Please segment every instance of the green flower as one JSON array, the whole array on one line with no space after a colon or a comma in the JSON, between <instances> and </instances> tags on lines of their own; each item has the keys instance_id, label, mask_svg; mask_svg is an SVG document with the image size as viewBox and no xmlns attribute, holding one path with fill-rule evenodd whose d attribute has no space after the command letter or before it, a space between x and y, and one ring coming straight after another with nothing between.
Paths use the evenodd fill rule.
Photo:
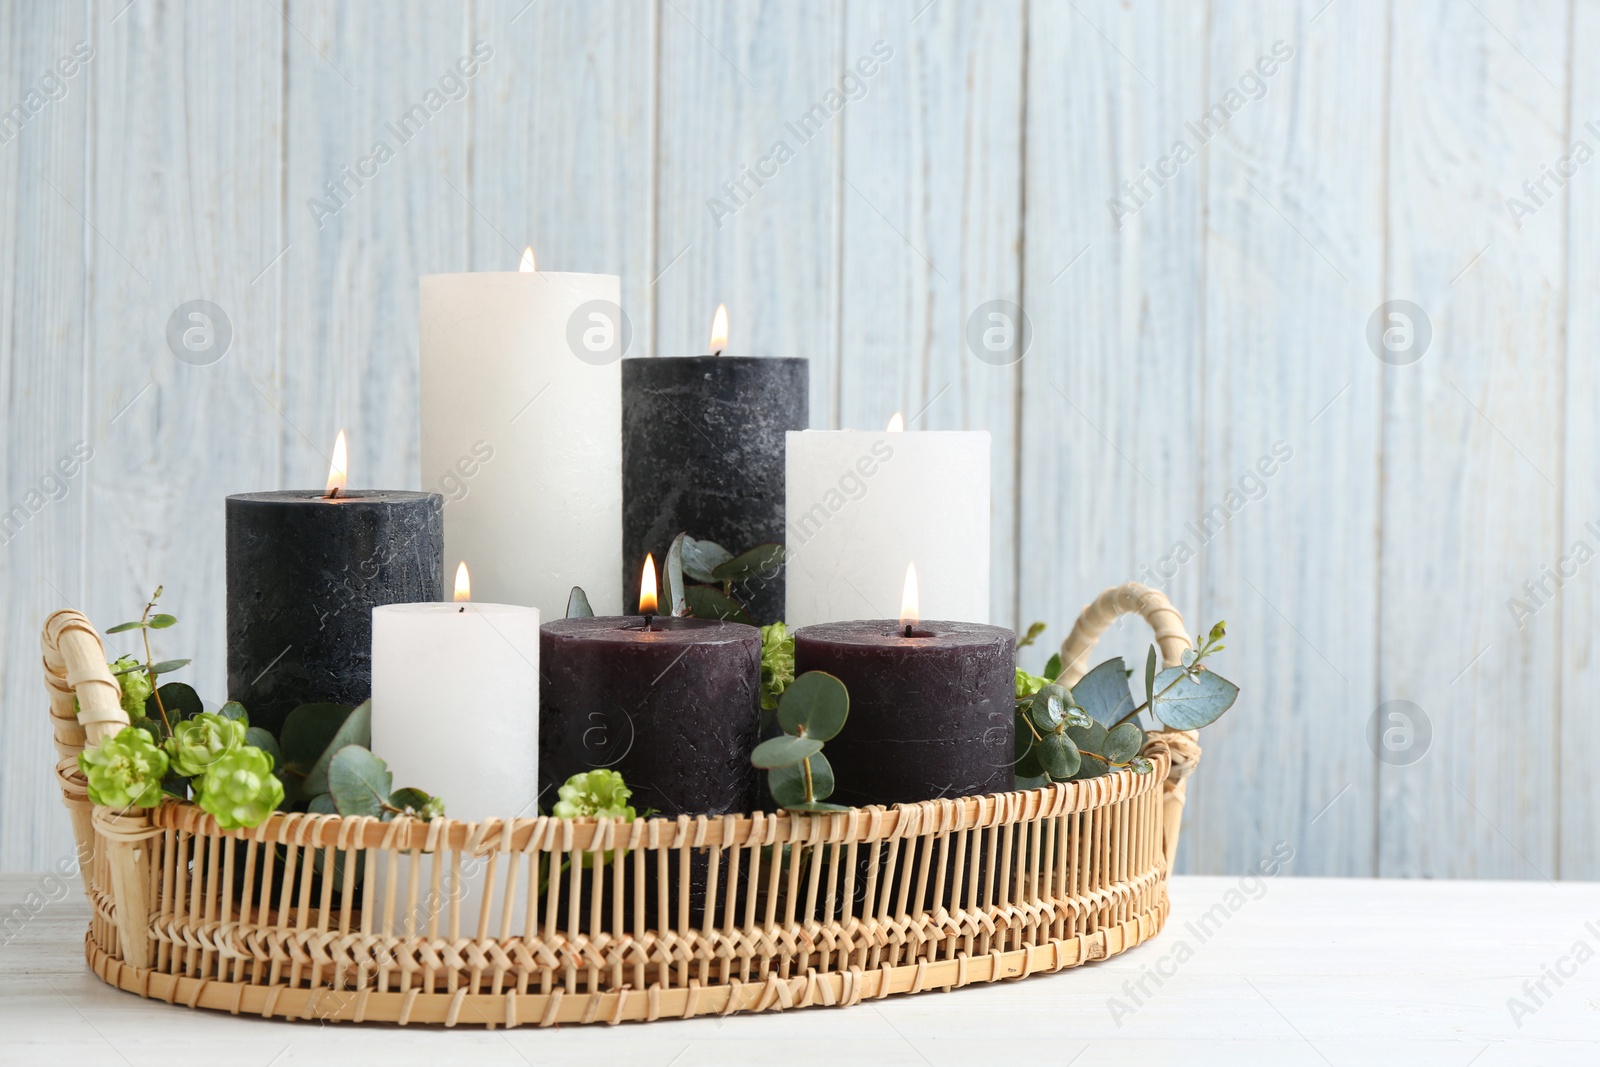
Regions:
<instances>
[{"instance_id":1,"label":"green flower","mask_svg":"<svg viewBox=\"0 0 1600 1067\"><path fill-rule=\"evenodd\" d=\"M244 744L246 727L243 722L212 713L203 713L174 725L173 736L165 743L175 772L188 778L205 774L221 757Z\"/></svg>"},{"instance_id":2,"label":"green flower","mask_svg":"<svg viewBox=\"0 0 1600 1067\"><path fill-rule=\"evenodd\" d=\"M133 807L154 807L160 803L162 796L162 780L168 771L169 759L145 731L130 726L122 729L119 733L80 753L78 759L80 769L87 779L89 798L93 804L118 809Z\"/></svg>"},{"instance_id":3,"label":"green flower","mask_svg":"<svg viewBox=\"0 0 1600 1067\"><path fill-rule=\"evenodd\" d=\"M1030 696L1036 693L1051 681L1049 678L1032 675L1019 668L1016 670L1015 685L1015 697L1019 699Z\"/></svg>"},{"instance_id":4,"label":"green flower","mask_svg":"<svg viewBox=\"0 0 1600 1067\"><path fill-rule=\"evenodd\" d=\"M284 799L283 784L272 774L273 760L269 754L255 746L240 744L216 759L196 782L196 800L200 807L213 816L221 829L253 828L265 820Z\"/></svg>"},{"instance_id":5,"label":"green flower","mask_svg":"<svg viewBox=\"0 0 1600 1067\"><path fill-rule=\"evenodd\" d=\"M142 669L117 676L121 692L121 705L131 721L137 721L145 717L146 702L152 690L149 674ZM118 671L139 666L139 661L134 655L124 655L109 665L114 675Z\"/></svg>"},{"instance_id":6,"label":"green flower","mask_svg":"<svg viewBox=\"0 0 1600 1067\"><path fill-rule=\"evenodd\" d=\"M618 772L607 770L594 770L573 775L558 791L558 800L553 809L554 816L558 818L603 817L632 821L635 817L635 809L625 803L631 798L631 792Z\"/></svg>"},{"instance_id":7,"label":"green flower","mask_svg":"<svg viewBox=\"0 0 1600 1067\"><path fill-rule=\"evenodd\" d=\"M762 708L769 711L776 709L779 698L795 678L795 660L794 641L784 622L777 622L761 628L762 640L761 663L762 695Z\"/></svg>"}]
</instances>

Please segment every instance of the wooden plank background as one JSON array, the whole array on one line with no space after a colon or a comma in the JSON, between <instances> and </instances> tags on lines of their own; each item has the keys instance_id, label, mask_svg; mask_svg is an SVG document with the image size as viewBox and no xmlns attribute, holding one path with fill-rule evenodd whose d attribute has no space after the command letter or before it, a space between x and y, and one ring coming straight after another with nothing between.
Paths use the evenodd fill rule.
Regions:
<instances>
[{"instance_id":1,"label":"wooden plank background","mask_svg":"<svg viewBox=\"0 0 1600 1067\"><path fill-rule=\"evenodd\" d=\"M1195 627L1228 618L1232 646L1218 667L1245 687L1239 707L1210 732L1185 824L1183 870L1241 872L1287 840L1306 874L1551 878L1600 876L1592 709L1600 483L1595 364L1600 96L1587 57L1600 26L1582 3L1184 0L719 2L715 0L407 0L386 5L286 0L219 7L162 0L0 5L0 117L21 106L21 128L0 126L0 472L4 476L0 630L0 870L43 868L69 841L51 772L35 634L50 608L73 604L104 625L131 614L158 582L182 625L163 635L163 654L195 656L201 692L223 694L221 497L230 491L318 484L336 428L350 429L355 483L417 486L416 276L429 271L509 268L526 242L547 268L619 272L638 356L702 351L713 307L729 304L735 352L811 357L813 425L874 428L900 409L924 428L987 428L994 438L993 617L1009 625L1045 619L1055 639L1101 587L1135 576L1167 590ZM233 340L214 363L180 362L166 343L173 309L200 298L224 308ZM1381 362L1367 341L1375 310L1395 299L1420 305L1432 339L1414 363ZM968 326L994 300L1024 307L1031 345L1018 363L976 359ZM1378 756L1378 710L1408 705L1411 751ZM446 103L402 141L388 128L432 90ZM1146 637L1130 622L1109 634L1105 652L1141 656ZM61 89L46 73L76 46L92 52ZM71 477L51 474L78 447L93 453ZM477 49L480 69L455 83L452 65ZM802 137L794 125L820 103L828 116Z\"/></svg>"}]
</instances>

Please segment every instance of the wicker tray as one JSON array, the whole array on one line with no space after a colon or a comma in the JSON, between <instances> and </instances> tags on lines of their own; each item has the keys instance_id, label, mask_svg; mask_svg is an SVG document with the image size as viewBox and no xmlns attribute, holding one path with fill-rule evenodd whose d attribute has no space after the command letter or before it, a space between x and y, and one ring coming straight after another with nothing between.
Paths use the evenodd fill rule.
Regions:
<instances>
[{"instance_id":1,"label":"wicker tray","mask_svg":"<svg viewBox=\"0 0 1600 1067\"><path fill-rule=\"evenodd\" d=\"M150 999L268 1017L485 1026L639 1020L828 1005L1060 970L1122 952L1159 932L1167 914L1166 878L1177 841L1187 776L1199 757L1191 734L1153 733L1145 751L1157 768L1033 790L811 816L780 814L617 821L532 818L474 823L279 814L253 830L223 831L194 804L173 802L124 814L89 804L77 752L126 724L99 635L80 613L62 610L48 619L42 641L60 781L78 845L92 917L85 947L90 967L107 983ZM1089 604L1064 646L1068 684L1082 676L1088 651L1118 614L1138 612L1154 627L1164 661L1175 664L1188 643L1180 618L1161 594L1130 582Z\"/></svg>"}]
</instances>

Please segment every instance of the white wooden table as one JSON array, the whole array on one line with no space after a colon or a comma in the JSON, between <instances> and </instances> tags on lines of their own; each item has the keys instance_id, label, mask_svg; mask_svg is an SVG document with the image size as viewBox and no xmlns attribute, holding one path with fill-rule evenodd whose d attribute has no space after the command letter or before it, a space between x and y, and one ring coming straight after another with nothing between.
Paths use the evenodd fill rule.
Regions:
<instances>
[{"instance_id":1,"label":"white wooden table","mask_svg":"<svg viewBox=\"0 0 1600 1067\"><path fill-rule=\"evenodd\" d=\"M65 899L39 876L0 875L0 1063L250 1067L354 1063L456 1065L632 1064L685 1067L702 1064L925 1065L1273 1064L1405 1065L1600 1064L1600 887L1592 883L1445 882L1191 877L1175 879L1173 918L1156 940L1115 959L1051 976L862 1004L854 1008L604 1027L478 1031L296 1023L192 1011L113 992L84 968L81 949L87 910L76 882ZM1528 1009L1514 1018L1513 997Z\"/></svg>"}]
</instances>

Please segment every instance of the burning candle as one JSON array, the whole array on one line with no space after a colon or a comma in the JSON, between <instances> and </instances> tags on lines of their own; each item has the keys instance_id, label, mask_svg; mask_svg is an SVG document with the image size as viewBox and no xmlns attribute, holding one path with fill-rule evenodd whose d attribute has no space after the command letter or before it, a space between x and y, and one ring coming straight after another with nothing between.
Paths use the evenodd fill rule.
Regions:
<instances>
[{"instance_id":1,"label":"burning candle","mask_svg":"<svg viewBox=\"0 0 1600 1067\"><path fill-rule=\"evenodd\" d=\"M421 278L420 329L423 484L446 494L445 545L451 558L472 559L481 596L488 600L537 607L547 617L560 617L572 586L582 586L597 610L621 609L621 407L619 362L628 340L617 276L537 271L530 247L516 271L437 274Z\"/></svg>"},{"instance_id":2,"label":"burning candle","mask_svg":"<svg viewBox=\"0 0 1600 1067\"><path fill-rule=\"evenodd\" d=\"M357 704L369 697L372 609L378 605L439 600L443 590L443 498L435 493L348 489L346 439L339 432L325 490L290 490L231 495L226 501L228 696L246 706L253 724L276 732L290 709L307 702Z\"/></svg>"},{"instance_id":3,"label":"burning candle","mask_svg":"<svg viewBox=\"0 0 1600 1067\"><path fill-rule=\"evenodd\" d=\"M893 609L896 582L909 558L923 563L925 614L941 618L985 624L989 618L990 530L990 437L986 431L903 431L903 419L897 413L886 431L806 431L787 434L786 544L787 548L787 622L792 627L868 617L885 618Z\"/></svg>"},{"instance_id":4,"label":"burning candle","mask_svg":"<svg viewBox=\"0 0 1600 1067\"><path fill-rule=\"evenodd\" d=\"M709 356L627 359L622 366L623 559L632 561L650 552L661 559L679 532L717 543L736 555L760 544L784 541L785 434L809 425L809 360L726 356L729 334L726 307L719 305L713 320ZM781 566L773 574L737 584L734 593L760 625L781 619L784 605L784 579Z\"/></svg>"},{"instance_id":5,"label":"burning candle","mask_svg":"<svg viewBox=\"0 0 1600 1067\"><path fill-rule=\"evenodd\" d=\"M471 601L470 575L464 562L458 567L454 602L385 605L374 609L372 624L372 752L387 762L397 787L415 786L444 799L451 818L473 820L535 815L538 789L539 613L536 608Z\"/></svg>"},{"instance_id":6,"label":"burning candle","mask_svg":"<svg viewBox=\"0 0 1600 1067\"><path fill-rule=\"evenodd\" d=\"M654 561L647 558L640 575L640 616L562 619L541 626L541 801L547 809L554 803L556 789L573 773L604 768L620 772L633 791L633 806L665 815L738 813L752 809L757 776L748 759L757 741L760 686L760 633L753 627L733 622L657 615Z\"/></svg>"},{"instance_id":7,"label":"burning candle","mask_svg":"<svg viewBox=\"0 0 1600 1067\"><path fill-rule=\"evenodd\" d=\"M827 743L826 754L838 782L832 802L851 805L888 804L1007 791L1013 787L1015 636L1009 629L972 623L919 620L919 590L915 566L906 567L900 619L823 623L795 631L796 673L821 670L841 678L850 693L850 715L841 733Z\"/></svg>"}]
</instances>

